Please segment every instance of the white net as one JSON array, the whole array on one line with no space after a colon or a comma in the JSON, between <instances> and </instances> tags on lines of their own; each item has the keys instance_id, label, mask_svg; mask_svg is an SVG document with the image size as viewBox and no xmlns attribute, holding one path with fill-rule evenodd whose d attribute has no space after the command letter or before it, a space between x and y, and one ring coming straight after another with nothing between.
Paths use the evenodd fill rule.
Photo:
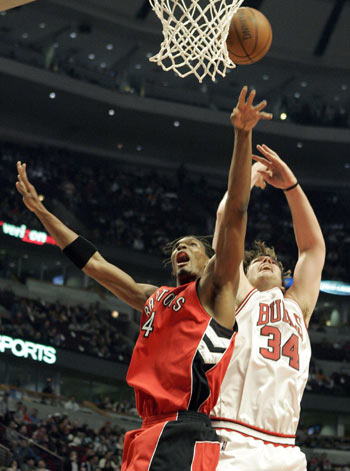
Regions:
<instances>
[{"instance_id":1,"label":"white net","mask_svg":"<svg viewBox=\"0 0 350 471\"><path fill-rule=\"evenodd\" d=\"M149 0L154 11L162 23L164 40L161 44L160 51L149 60L155 62L166 71L172 70L182 78L194 73L200 83L208 74L214 82L216 74L225 77L227 68L234 69L235 65L229 57L226 45L226 41L232 17L244 0Z\"/></svg>"}]
</instances>

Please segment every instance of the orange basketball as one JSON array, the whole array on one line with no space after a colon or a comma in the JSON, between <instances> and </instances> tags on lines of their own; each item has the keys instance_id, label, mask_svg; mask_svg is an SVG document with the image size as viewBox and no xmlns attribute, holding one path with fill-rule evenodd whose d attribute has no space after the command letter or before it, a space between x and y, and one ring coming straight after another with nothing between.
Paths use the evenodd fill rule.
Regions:
<instances>
[{"instance_id":1,"label":"orange basketball","mask_svg":"<svg viewBox=\"0 0 350 471\"><path fill-rule=\"evenodd\" d=\"M268 51L272 41L272 31L271 26L267 18L259 11L255 9L247 7L242 7L237 10L231 21L229 33L226 42L230 58L234 63L242 65L247 65L258 61L263 58Z\"/></svg>"}]
</instances>

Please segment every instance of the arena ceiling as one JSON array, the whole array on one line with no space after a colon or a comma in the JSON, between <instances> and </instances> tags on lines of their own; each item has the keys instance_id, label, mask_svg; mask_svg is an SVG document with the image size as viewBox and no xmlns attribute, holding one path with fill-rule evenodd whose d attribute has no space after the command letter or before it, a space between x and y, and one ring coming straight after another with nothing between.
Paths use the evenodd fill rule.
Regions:
<instances>
[{"instance_id":1,"label":"arena ceiling","mask_svg":"<svg viewBox=\"0 0 350 471\"><path fill-rule=\"evenodd\" d=\"M260 9L270 20L274 35L271 50L259 64L238 67L225 78L214 83L209 80L200 85L193 77L183 80L149 62L148 57L156 51L161 39L161 27L147 0L38 0L33 3L10 11L0 17L0 55L9 58L10 51L15 51L16 60L27 62L28 57L43 61L50 74L54 59L69 61L78 69L100 77L106 77L109 72L121 87L125 81L128 87L142 83L145 95L163 103L155 113L154 102L149 101L149 108L136 104L128 108L127 103L118 110L118 121L112 121L103 108L110 99L106 97L105 104L69 90L69 86L64 87L61 102L54 105L47 98L52 89L50 85L28 80L26 76L12 76L4 65L0 70L1 94L0 98L2 123L22 123L19 127L35 133L34 122L48 128L49 117L54 113L57 130L46 129L49 136L56 139L67 139L112 151L121 143L130 154L140 147L150 155L162 150L163 159L186 153L186 157L179 160L195 165L211 165L220 169L225 168L232 137L224 123L225 115L214 109L203 109L209 97L213 97L227 113L244 83L256 88L260 96L278 104L278 96L298 94L316 103L321 100L339 104L346 110L350 110L350 52L347 44L350 24L350 2L346 0L248 0L243 4ZM271 135L277 149L288 155L299 170L315 183L326 179L346 185L349 179L350 158L347 149L350 142L349 129L326 130L275 122L265 128L265 132ZM196 119L195 113L174 102L186 103L186 96L193 107L198 104L201 117ZM147 99L140 94L129 97L134 102L146 103ZM262 127L256 138L268 142ZM212 159L219 149L225 157ZM98 122L86 119L90 116L99 116ZM174 130L174 122L182 124ZM208 135L215 138L208 142Z\"/></svg>"}]
</instances>

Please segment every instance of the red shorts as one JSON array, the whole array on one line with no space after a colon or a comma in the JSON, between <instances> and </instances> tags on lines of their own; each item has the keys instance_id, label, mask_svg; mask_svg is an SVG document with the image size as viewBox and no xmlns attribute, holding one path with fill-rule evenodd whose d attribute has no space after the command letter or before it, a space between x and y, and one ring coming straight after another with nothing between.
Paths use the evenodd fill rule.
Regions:
<instances>
[{"instance_id":1,"label":"red shorts","mask_svg":"<svg viewBox=\"0 0 350 471\"><path fill-rule=\"evenodd\" d=\"M212 426L208 416L201 413L181 411L171 416L163 417L159 416L146 419L141 429L128 432L125 436L123 458L121 471L215 471L218 463L221 445L219 438Z\"/></svg>"}]
</instances>

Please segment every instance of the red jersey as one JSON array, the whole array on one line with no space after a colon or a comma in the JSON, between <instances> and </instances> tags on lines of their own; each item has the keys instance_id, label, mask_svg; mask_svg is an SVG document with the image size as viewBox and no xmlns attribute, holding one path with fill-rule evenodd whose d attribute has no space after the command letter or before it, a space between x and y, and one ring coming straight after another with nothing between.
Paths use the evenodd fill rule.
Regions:
<instances>
[{"instance_id":1,"label":"red jersey","mask_svg":"<svg viewBox=\"0 0 350 471\"><path fill-rule=\"evenodd\" d=\"M164 286L156 290L146 302L141 318L140 334L136 343L127 375L127 383L135 389L137 411L142 418L184 410L209 413L216 403L220 387L233 351L235 331L219 325L202 307L196 291L196 281L173 288Z\"/></svg>"}]
</instances>

